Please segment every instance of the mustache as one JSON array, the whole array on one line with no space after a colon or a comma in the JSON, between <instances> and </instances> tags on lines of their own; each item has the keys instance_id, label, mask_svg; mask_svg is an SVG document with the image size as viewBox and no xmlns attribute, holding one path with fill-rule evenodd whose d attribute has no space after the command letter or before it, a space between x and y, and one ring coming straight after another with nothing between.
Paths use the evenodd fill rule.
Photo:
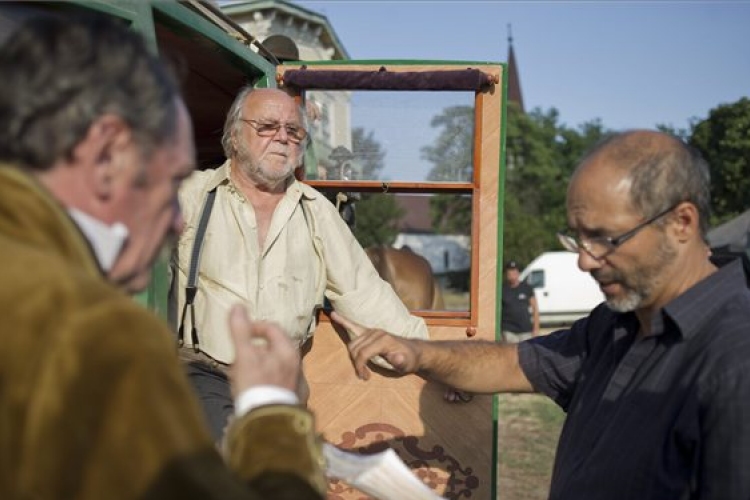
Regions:
<instances>
[{"instance_id":1,"label":"mustache","mask_svg":"<svg viewBox=\"0 0 750 500\"><path fill-rule=\"evenodd\" d=\"M604 283L606 284L616 282L623 282L623 275L615 270L611 270L608 272L604 271L601 269L597 269L590 272L590 274L599 284Z\"/></svg>"},{"instance_id":2,"label":"mustache","mask_svg":"<svg viewBox=\"0 0 750 500\"><path fill-rule=\"evenodd\" d=\"M288 144L278 143L273 143L267 148L267 153L280 153L288 155L290 154L291 149Z\"/></svg>"}]
</instances>

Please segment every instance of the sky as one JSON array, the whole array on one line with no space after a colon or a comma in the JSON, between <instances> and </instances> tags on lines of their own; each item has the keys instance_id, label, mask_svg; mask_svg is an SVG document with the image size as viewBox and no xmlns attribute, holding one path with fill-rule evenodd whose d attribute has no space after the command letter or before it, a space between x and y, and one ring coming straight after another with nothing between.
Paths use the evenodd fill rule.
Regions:
<instances>
[{"instance_id":1,"label":"sky","mask_svg":"<svg viewBox=\"0 0 750 500\"><path fill-rule=\"evenodd\" d=\"M662 124L686 129L692 120L706 118L712 108L750 96L750 1L729 0L699 1L621 1L609 0L587 1L408 1L298 0L298 5L326 16L351 59L413 59L506 62L508 51L508 25L511 25L514 48L526 110L557 108L562 124L573 127L598 118L607 129L647 128Z\"/></svg>"}]
</instances>

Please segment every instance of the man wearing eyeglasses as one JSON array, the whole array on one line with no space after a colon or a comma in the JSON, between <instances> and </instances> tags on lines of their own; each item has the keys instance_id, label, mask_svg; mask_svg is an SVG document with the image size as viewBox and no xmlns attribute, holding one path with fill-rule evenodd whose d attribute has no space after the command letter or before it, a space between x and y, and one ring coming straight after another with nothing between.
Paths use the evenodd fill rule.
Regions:
<instances>
[{"instance_id":1,"label":"man wearing eyeglasses","mask_svg":"<svg viewBox=\"0 0 750 500\"><path fill-rule=\"evenodd\" d=\"M225 320L229 307L237 301L244 303L251 318L278 323L303 350L315 327L315 313L326 297L337 310L360 321L393 331L405 337L427 338L427 327L422 319L411 315L388 284L382 280L334 206L319 192L295 179L294 170L300 166L308 137L303 112L291 96L279 89L254 89L247 87L239 93L227 115L222 142L228 160L217 169L197 172L183 183L179 193L185 224L174 261L177 269L173 286L173 313L190 379L200 398L216 440L220 438L234 405L225 371L235 357ZM213 191L215 197L202 235L200 229L207 197ZM300 399L306 401L306 386L303 382ZM187 300L194 294L193 306ZM191 268L196 279L191 283ZM186 286L195 287L186 293Z\"/></svg>"},{"instance_id":2,"label":"man wearing eyeglasses","mask_svg":"<svg viewBox=\"0 0 750 500\"><path fill-rule=\"evenodd\" d=\"M559 239L568 250L578 253L579 267L597 280L607 300L570 328L514 345L474 342L422 342L396 338L378 329L367 329L335 313L333 318L358 335L349 347L359 377L368 378L367 359L380 354L403 373L420 373L457 388L480 393L539 391L549 396L568 413L558 446L550 491L550 499L750 499L750 295L739 260L718 269L711 261L706 239L709 214L709 168L702 158L678 139L657 131L631 131L610 136L584 158L570 180L567 196L568 228Z\"/></svg>"}]
</instances>

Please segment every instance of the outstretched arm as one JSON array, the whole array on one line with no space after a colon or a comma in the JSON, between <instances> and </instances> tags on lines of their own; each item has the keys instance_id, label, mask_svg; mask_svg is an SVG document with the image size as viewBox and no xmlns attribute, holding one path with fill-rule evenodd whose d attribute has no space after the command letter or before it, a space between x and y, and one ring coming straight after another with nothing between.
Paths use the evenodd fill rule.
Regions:
<instances>
[{"instance_id":1,"label":"outstretched arm","mask_svg":"<svg viewBox=\"0 0 750 500\"><path fill-rule=\"evenodd\" d=\"M334 312L331 318L346 328L353 336L348 348L358 377L368 380L370 372L366 364L373 356L381 355L401 374L418 373L431 379L459 389L479 393L514 392L530 392L534 389L519 366L517 346L483 341L427 341L397 337L379 329L368 329Z\"/></svg>"}]
</instances>

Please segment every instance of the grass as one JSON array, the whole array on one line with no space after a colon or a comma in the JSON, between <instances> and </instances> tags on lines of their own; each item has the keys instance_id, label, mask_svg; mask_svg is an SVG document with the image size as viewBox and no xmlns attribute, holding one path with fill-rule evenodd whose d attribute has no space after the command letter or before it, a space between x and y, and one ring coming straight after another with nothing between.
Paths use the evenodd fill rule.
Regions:
<instances>
[{"instance_id":1,"label":"grass","mask_svg":"<svg viewBox=\"0 0 750 500\"><path fill-rule=\"evenodd\" d=\"M498 500L544 500L548 498L550 481L556 448L565 415L559 407L547 397L539 394L500 394L499 399L499 430L498 437L499 445L498 468ZM446 310L469 310L469 294L443 289ZM548 333L556 328L544 328L542 334Z\"/></svg>"},{"instance_id":2,"label":"grass","mask_svg":"<svg viewBox=\"0 0 750 500\"><path fill-rule=\"evenodd\" d=\"M456 311L468 311L470 303L469 292L462 292L443 288L442 292L445 306L445 310Z\"/></svg>"},{"instance_id":3,"label":"grass","mask_svg":"<svg viewBox=\"0 0 750 500\"><path fill-rule=\"evenodd\" d=\"M549 491L549 484L555 452L565 414L547 397L537 394L499 394L499 447L498 500L542 500L547 498Z\"/></svg>"}]
</instances>

